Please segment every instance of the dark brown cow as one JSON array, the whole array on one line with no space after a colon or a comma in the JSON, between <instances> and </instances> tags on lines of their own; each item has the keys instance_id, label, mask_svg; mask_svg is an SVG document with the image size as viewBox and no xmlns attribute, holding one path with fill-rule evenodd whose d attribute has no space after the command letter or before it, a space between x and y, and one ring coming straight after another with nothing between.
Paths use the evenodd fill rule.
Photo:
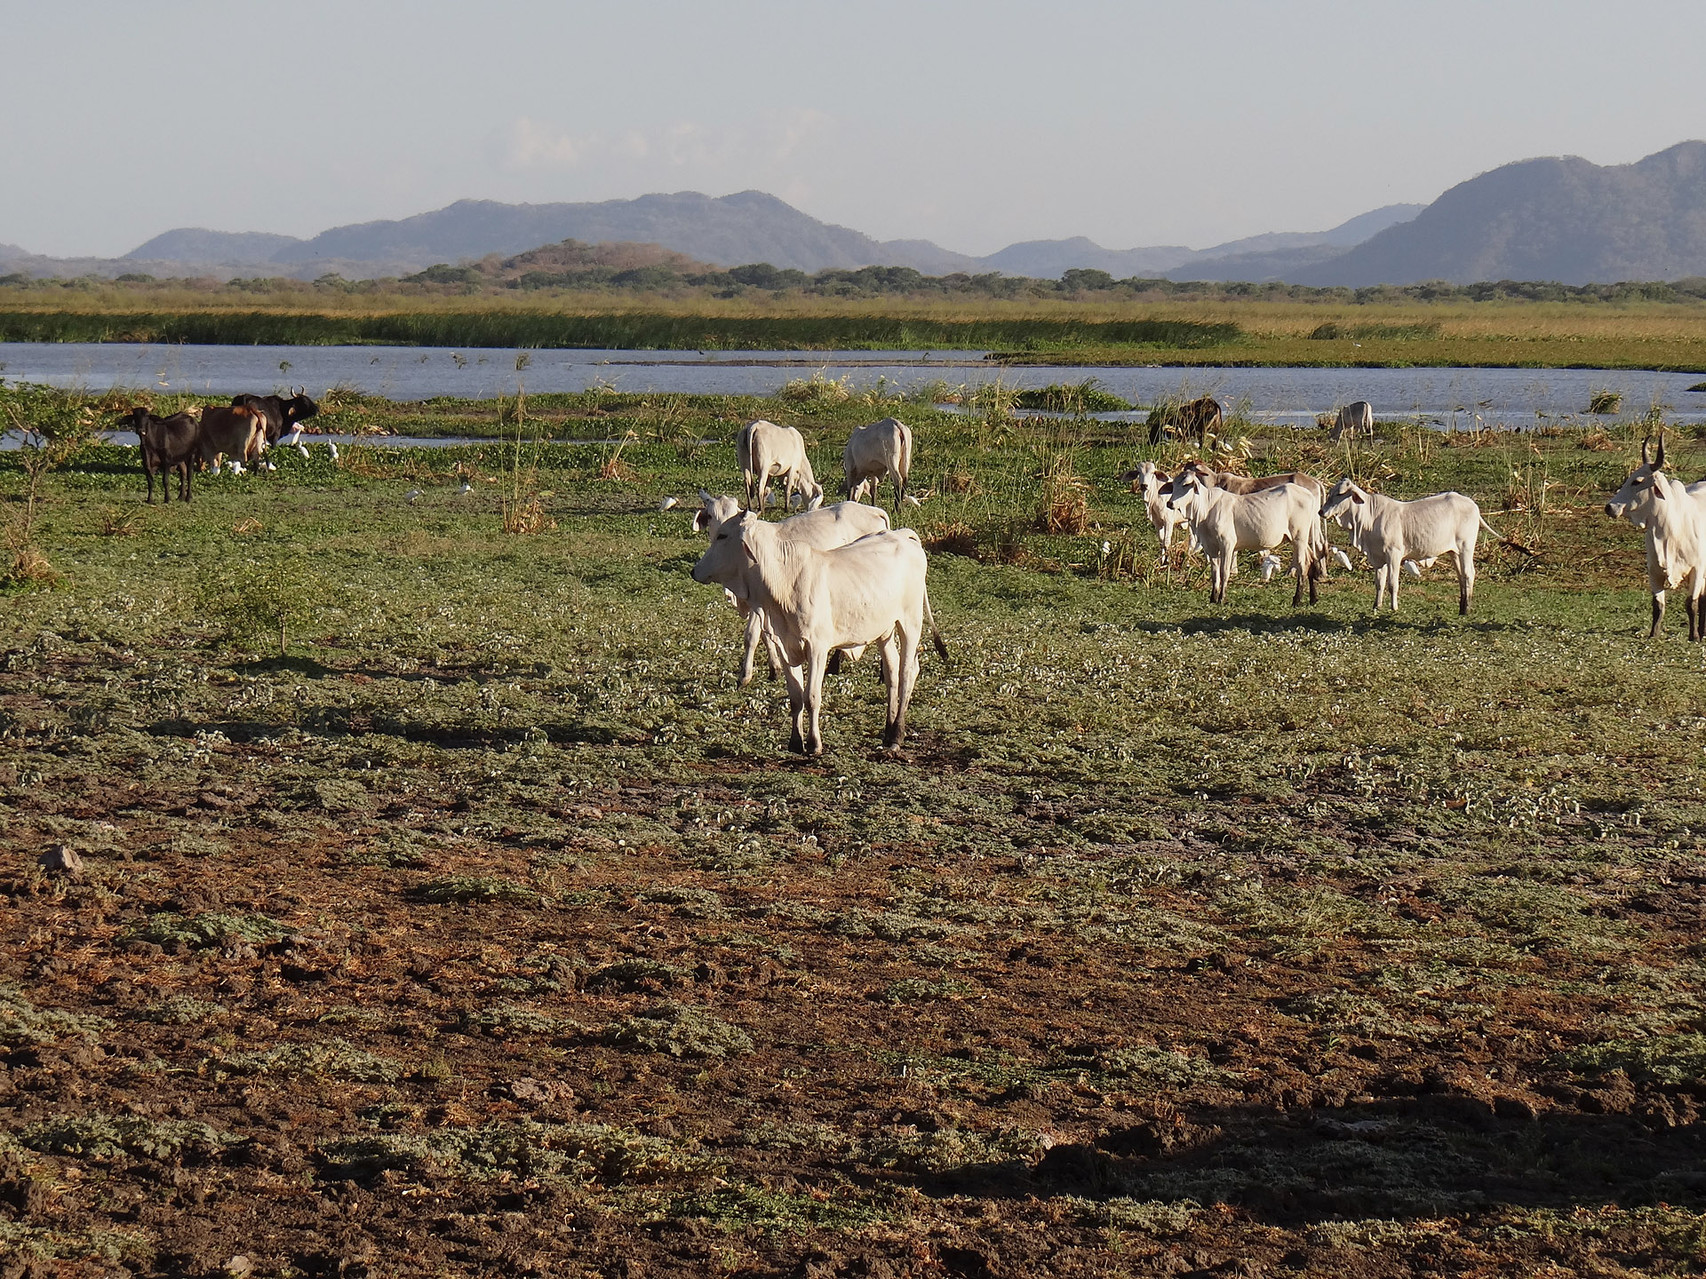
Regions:
<instances>
[{"instance_id":1,"label":"dark brown cow","mask_svg":"<svg viewBox=\"0 0 1706 1279\"><path fill-rule=\"evenodd\" d=\"M1175 428L1182 439L1194 436L1198 447L1204 447L1210 431L1219 432L1223 423L1222 407L1212 396L1205 396L1178 406L1171 415L1151 416L1149 442L1153 448L1163 442L1168 426Z\"/></svg>"},{"instance_id":2,"label":"dark brown cow","mask_svg":"<svg viewBox=\"0 0 1706 1279\"><path fill-rule=\"evenodd\" d=\"M259 457L267 449L265 410L240 405L232 406L211 405L203 408L198 436L199 456L218 475L222 459L229 459L232 469L241 474L245 463Z\"/></svg>"},{"instance_id":3,"label":"dark brown cow","mask_svg":"<svg viewBox=\"0 0 1706 1279\"><path fill-rule=\"evenodd\" d=\"M198 419L193 412L180 412L165 418L156 417L145 408L137 406L121 419L121 423L138 434L142 464L148 484L147 501L152 505L155 475L161 473L162 500L169 503L171 499L170 482L173 472L179 476L179 499L186 503L190 500L192 460L197 457L200 432Z\"/></svg>"},{"instance_id":4,"label":"dark brown cow","mask_svg":"<svg viewBox=\"0 0 1706 1279\"><path fill-rule=\"evenodd\" d=\"M306 394L305 388L287 399L277 395L259 396L248 394L234 396L232 406L261 410L265 417L265 436L268 446L276 444L281 437L318 413L318 405Z\"/></svg>"}]
</instances>

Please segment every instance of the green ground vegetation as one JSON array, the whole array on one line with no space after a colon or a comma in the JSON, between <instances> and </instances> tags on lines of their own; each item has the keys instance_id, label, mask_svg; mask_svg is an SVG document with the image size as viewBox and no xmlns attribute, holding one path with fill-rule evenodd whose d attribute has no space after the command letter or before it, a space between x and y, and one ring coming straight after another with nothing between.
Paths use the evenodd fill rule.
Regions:
<instances>
[{"instance_id":1,"label":"green ground vegetation","mask_svg":"<svg viewBox=\"0 0 1706 1279\"><path fill-rule=\"evenodd\" d=\"M1069 272L1058 282L983 276L926 277L905 269L877 268L805 275L759 265L665 280L640 270L621 282L609 274L488 277L473 268L448 268L399 281L126 281L0 279L0 340L306 344L383 343L500 347L586 347L676 350L977 349L1014 362L1209 365L1576 367L1706 370L1706 281L1576 286L1508 281L1470 286L1431 284L1354 289L1107 279L1100 272Z\"/></svg>"},{"instance_id":2,"label":"green ground vegetation","mask_svg":"<svg viewBox=\"0 0 1706 1279\"><path fill-rule=\"evenodd\" d=\"M1212 456L1249 469L1350 473L1394 496L1468 492L1493 525L1470 618L1443 563L1377 617L1368 573L1335 571L1314 608L1246 566L1214 608L1200 559L1161 564L1138 497L1114 478L1148 455L1141 424L1017 416L1000 396L944 409L820 390L769 400L591 395L550 405L549 429L462 447L280 450L275 474L200 478L193 504L145 507L134 450L89 443L41 479L28 537L46 567L0 592L0 1048L0 1238L44 1264L202 1274L251 1253L259 1274L381 1264L398 1273L610 1272L628 1260L737 1273L1098 1273L1250 1265L1301 1273L1697 1273L1706 1260L1706 1185L1699 1176L1706 863L1706 663L1676 617L1649 641L1641 534L1601 513L1654 422L1614 414L1518 434L1380 422L1376 440L1332 446L1322 431L1239 428ZM829 683L823 761L790 758L779 685L734 686L742 626L718 590L693 584L695 494L735 489L732 434L756 415L801 427L820 475L833 477L848 428L893 411L915 428L914 505L898 515L931 546L930 593L954 663L927 658L905 755L880 753L881 692L869 657ZM209 607L209 580L299 594L288 646ZM341 410L447 431L503 405L350 403ZM1672 430L1668 452L1688 479L1706 470L1706 444ZM0 494L15 514L25 478L15 453L0 453ZM75 879L37 867L53 845L81 853Z\"/></svg>"}]
</instances>

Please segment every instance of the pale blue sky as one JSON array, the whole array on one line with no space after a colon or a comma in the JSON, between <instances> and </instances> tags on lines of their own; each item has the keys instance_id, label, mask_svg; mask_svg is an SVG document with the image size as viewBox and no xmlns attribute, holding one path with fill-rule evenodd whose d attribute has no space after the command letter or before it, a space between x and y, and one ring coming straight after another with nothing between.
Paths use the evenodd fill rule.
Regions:
<instances>
[{"instance_id":1,"label":"pale blue sky","mask_svg":"<svg viewBox=\"0 0 1706 1279\"><path fill-rule=\"evenodd\" d=\"M1699 65L1706 39L1702 0L1361 0L984 3L647 0L595 4L509 0L304 0L0 0L0 239L40 253L117 255L174 226L312 234L336 224L413 215L465 197L534 202L625 198L651 191L766 189L815 216L883 238L922 237L963 252L985 254L1016 240L1087 235L1108 247L1211 244L1268 230L1320 230L1381 204L1430 201L1453 183L1516 158L1573 153L1603 164L1626 163L1706 131Z\"/></svg>"}]
</instances>

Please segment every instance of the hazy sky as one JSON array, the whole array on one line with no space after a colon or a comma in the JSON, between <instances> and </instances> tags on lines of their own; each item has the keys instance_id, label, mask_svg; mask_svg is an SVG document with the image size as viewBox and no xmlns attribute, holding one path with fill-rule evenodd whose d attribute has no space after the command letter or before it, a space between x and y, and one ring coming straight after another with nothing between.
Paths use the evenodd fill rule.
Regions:
<instances>
[{"instance_id":1,"label":"hazy sky","mask_svg":"<svg viewBox=\"0 0 1706 1279\"><path fill-rule=\"evenodd\" d=\"M1109 248L1178 243L1197 248L1268 230L1321 230L1381 204L1430 201L1454 183L1513 159L1566 153L1622 164L1706 132L1699 57L1706 46L1706 5L1699 0L1166 0L817 2L408 0L0 0L5 86L0 92L0 239L39 253L117 255L174 226L312 234L338 224L414 215L465 197L534 202L622 199L653 191L771 191L811 215L883 238L923 238L983 255L1016 240L1086 235Z\"/></svg>"}]
</instances>

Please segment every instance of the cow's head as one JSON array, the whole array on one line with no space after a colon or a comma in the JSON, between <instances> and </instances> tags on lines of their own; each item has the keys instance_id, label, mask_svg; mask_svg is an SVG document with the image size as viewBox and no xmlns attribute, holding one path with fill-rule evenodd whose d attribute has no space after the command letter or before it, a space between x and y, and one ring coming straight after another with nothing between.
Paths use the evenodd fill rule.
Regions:
<instances>
[{"instance_id":1,"label":"cow's head","mask_svg":"<svg viewBox=\"0 0 1706 1279\"><path fill-rule=\"evenodd\" d=\"M1171 492L1165 493L1167 507L1171 510L1181 512L1188 512L1200 493L1205 494L1211 486L1205 482L1201 474L1187 467L1173 479L1169 486Z\"/></svg>"},{"instance_id":2,"label":"cow's head","mask_svg":"<svg viewBox=\"0 0 1706 1279\"><path fill-rule=\"evenodd\" d=\"M1352 518L1356 509L1366 506L1368 493L1348 477L1344 477L1327 492L1319 511L1320 518L1333 520L1343 526Z\"/></svg>"},{"instance_id":3,"label":"cow's head","mask_svg":"<svg viewBox=\"0 0 1706 1279\"><path fill-rule=\"evenodd\" d=\"M694 515L694 528L696 532L712 533L722 524L737 515L741 510L738 500L730 496L713 496L702 488L700 494L702 506Z\"/></svg>"},{"instance_id":4,"label":"cow's head","mask_svg":"<svg viewBox=\"0 0 1706 1279\"><path fill-rule=\"evenodd\" d=\"M727 588L737 583L754 557L745 540L749 530L760 522L754 512L742 510L714 527L709 547L692 569L691 575L695 581L702 584L715 582Z\"/></svg>"},{"instance_id":5,"label":"cow's head","mask_svg":"<svg viewBox=\"0 0 1706 1279\"><path fill-rule=\"evenodd\" d=\"M1651 440L1643 439L1640 465L1629 474L1620 488L1605 505L1605 513L1612 518L1626 518L1637 527L1645 527L1646 520L1640 513L1649 499L1654 495L1665 461L1663 440L1661 435L1656 455L1650 453Z\"/></svg>"},{"instance_id":6,"label":"cow's head","mask_svg":"<svg viewBox=\"0 0 1706 1279\"><path fill-rule=\"evenodd\" d=\"M316 416L318 412L318 406L306 393L306 387L299 390L289 399L284 402L283 410L286 423L297 423Z\"/></svg>"}]
</instances>

